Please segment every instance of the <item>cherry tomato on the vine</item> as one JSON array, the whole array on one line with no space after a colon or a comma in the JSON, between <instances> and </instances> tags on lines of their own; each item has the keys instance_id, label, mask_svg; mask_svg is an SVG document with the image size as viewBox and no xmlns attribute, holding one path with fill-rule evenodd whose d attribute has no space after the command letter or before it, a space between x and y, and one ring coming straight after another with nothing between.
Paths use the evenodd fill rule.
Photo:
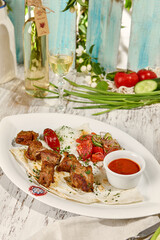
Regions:
<instances>
[{"instance_id":1,"label":"cherry tomato on the vine","mask_svg":"<svg viewBox=\"0 0 160 240\"><path fill-rule=\"evenodd\" d=\"M46 143L47 143L49 147L55 151L60 152L60 143L58 138L55 132L51 129L47 128L46 130L45 128L43 135L44 133L44 139Z\"/></svg>"},{"instance_id":2,"label":"cherry tomato on the vine","mask_svg":"<svg viewBox=\"0 0 160 240\"><path fill-rule=\"evenodd\" d=\"M120 86L131 87L135 86L136 84L139 80L138 75L134 72L129 71L127 72L117 72L114 78L115 84L118 89Z\"/></svg>"},{"instance_id":3,"label":"cherry tomato on the vine","mask_svg":"<svg viewBox=\"0 0 160 240\"><path fill-rule=\"evenodd\" d=\"M157 78L156 72L155 74L153 71L144 69L142 69L138 71L137 74L139 78L139 81L147 80Z\"/></svg>"}]
</instances>

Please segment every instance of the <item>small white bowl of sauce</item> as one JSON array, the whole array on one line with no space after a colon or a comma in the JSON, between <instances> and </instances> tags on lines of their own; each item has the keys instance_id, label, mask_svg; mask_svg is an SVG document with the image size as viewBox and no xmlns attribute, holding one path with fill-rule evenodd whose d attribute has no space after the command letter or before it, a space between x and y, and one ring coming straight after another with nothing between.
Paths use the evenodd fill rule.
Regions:
<instances>
[{"instance_id":1,"label":"small white bowl of sauce","mask_svg":"<svg viewBox=\"0 0 160 240\"><path fill-rule=\"evenodd\" d=\"M104 165L109 183L113 186L120 189L128 189L136 187L138 184L143 172L144 172L145 166L145 162L143 158L139 155L133 152L125 150L118 150L108 154L104 159Z\"/></svg>"}]
</instances>

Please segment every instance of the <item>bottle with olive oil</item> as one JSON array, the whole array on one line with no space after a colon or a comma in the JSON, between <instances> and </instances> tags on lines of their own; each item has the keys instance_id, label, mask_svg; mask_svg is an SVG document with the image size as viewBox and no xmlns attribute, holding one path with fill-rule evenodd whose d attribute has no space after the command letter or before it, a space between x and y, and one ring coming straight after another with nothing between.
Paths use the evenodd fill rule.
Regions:
<instances>
[{"instance_id":1,"label":"bottle with olive oil","mask_svg":"<svg viewBox=\"0 0 160 240\"><path fill-rule=\"evenodd\" d=\"M23 40L24 54L25 88L26 93L34 97L43 97L48 93L38 88L43 88L48 89L49 87L49 74L48 53L48 35L38 36L37 26L36 26L34 10L35 6L39 7L43 4L41 0L26 0L25 3L25 22L23 32Z\"/></svg>"}]
</instances>

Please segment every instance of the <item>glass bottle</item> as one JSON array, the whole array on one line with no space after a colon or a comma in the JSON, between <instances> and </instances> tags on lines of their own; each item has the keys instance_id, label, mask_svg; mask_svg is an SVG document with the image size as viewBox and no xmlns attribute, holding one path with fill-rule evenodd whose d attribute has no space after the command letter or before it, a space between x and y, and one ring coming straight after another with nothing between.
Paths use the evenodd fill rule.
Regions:
<instances>
[{"instance_id":1,"label":"glass bottle","mask_svg":"<svg viewBox=\"0 0 160 240\"><path fill-rule=\"evenodd\" d=\"M16 53L14 27L8 16L7 12L7 8L6 3L4 0L2 1L0 0L0 84L2 84L14 79L16 77L17 73Z\"/></svg>"},{"instance_id":2,"label":"glass bottle","mask_svg":"<svg viewBox=\"0 0 160 240\"><path fill-rule=\"evenodd\" d=\"M38 87L48 89L49 87L49 73L48 52L48 37L47 35L41 36L39 38L37 31L34 15L34 6L28 6L27 1L27 0L25 2L25 22L23 32L23 36L24 58L24 63L25 85L25 89L26 93L35 97L44 97L48 93L36 87Z\"/></svg>"}]
</instances>

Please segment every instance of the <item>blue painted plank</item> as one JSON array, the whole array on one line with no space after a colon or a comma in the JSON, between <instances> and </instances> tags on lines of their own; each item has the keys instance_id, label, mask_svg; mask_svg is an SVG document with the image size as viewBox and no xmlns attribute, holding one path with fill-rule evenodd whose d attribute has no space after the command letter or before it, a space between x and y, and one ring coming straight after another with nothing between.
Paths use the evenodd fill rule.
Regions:
<instances>
[{"instance_id":1,"label":"blue painted plank","mask_svg":"<svg viewBox=\"0 0 160 240\"><path fill-rule=\"evenodd\" d=\"M54 15L53 13L47 14L48 19L49 23L50 32L49 37L49 49L53 48L54 47L58 48L63 49L67 46L75 52L76 44L76 13L70 13L70 11L62 12L66 5L66 0L43 0L43 5L48 7L55 11ZM9 16L15 28L16 44L17 60L18 64L23 62L23 46L22 31L24 23L24 10L25 0L7 0L7 1L10 5L13 11L9 13Z\"/></svg>"},{"instance_id":2,"label":"blue painted plank","mask_svg":"<svg viewBox=\"0 0 160 240\"><path fill-rule=\"evenodd\" d=\"M105 69L107 72L116 70L117 64L118 52L120 37L121 22L122 16L123 5L123 1L109 0L90 0L89 3L88 25L87 36L87 51L88 51L91 45L95 44L95 46L93 52L93 57L98 58L98 60Z\"/></svg>"},{"instance_id":3,"label":"blue painted plank","mask_svg":"<svg viewBox=\"0 0 160 240\"><path fill-rule=\"evenodd\" d=\"M16 51L17 62L19 63L23 63L23 42L22 31L24 23L24 12L25 0L6 0L7 4L8 2L13 11L9 12L9 16L14 26L15 31L15 35Z\"/></svg>"},{"instance_id":4,"label":"blue painted plank","mask_svg":"<svg viewBox=\"0 0 160 240\"><path fill-rule=\"evenodd\" d=\"M160 1L158 0L147 1L145 0L134 0L133 3L133 8L131 28L130 42L129 46L128 59L128 68L133 70L136 71L140 69L144 68L148 66L153 68L159 65L160 63L160 33L159 29L160 23Z\"/></svg>"},{"instance_id":5,"label":"blue painted plank","mask_svg":"<svg viewBox=\"0 0 160 240\"><path fill-rule=\"evenodd\" d=\"M55 13L51 13L47 15L49 23L50 34L49 35L49 49L55 48L59 48L62 50L66 47L70 48L75 54L76 44L76 13L71 13L69 10L65 12L61 12L66 6L66 0L44 0L44 5L49 7L50 8L55 11Z\"/></svg>"}]
</instances>

